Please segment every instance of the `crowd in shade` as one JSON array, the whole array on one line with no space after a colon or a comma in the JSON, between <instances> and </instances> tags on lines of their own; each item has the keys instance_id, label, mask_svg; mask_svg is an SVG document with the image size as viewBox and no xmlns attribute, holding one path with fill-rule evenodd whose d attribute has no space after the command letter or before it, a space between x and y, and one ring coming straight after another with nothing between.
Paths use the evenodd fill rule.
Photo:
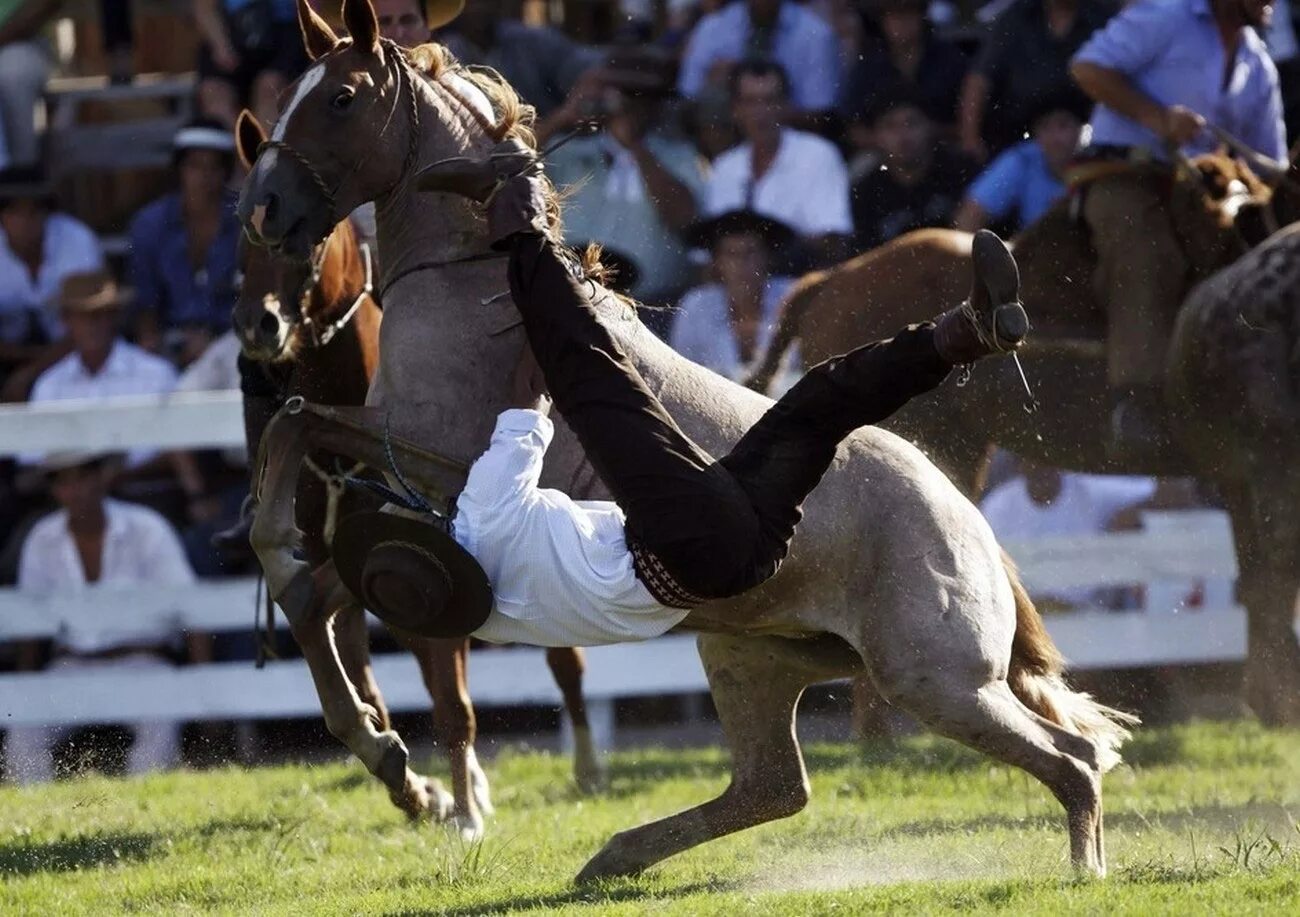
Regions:
<instances>
[{"instance_id":1,"label":"crowd in shade","mask_svg":"<svg viewBox=\"0 0 1300 917\"><path fill-rule=\"evenodd\" d=\"M1118 18L1177 6L1196 16L1210 0L976 0L680 0L571 5L522 0L471 0L448 22L444 4L410 0L373 0L382 34L405 48L436 39L464 62L497 68L536 110L539 145L561 144L546 162L549 175L566 190L565 242L602 245L619 287L642 303L645 322L680 352L730 378L742 379L766 344L792 279L928 226L1016 233L1065 200L1067 167L1086 136L1093 105L1071 77L1071 62ZM243 107L272 125L289 86L306 68L294 0L194 0L187 25L197 37L192 121L175 133L171 151L171 188L118 226L92 230L52 181L41 94L56 70L50 39L63 6L56 0L0 0L0 398L36 402L239 385L229 316L240 289L240 232L233 209L242 177L230 131ZM0 465L0 582L45 590L105 581L184 582L188 577L247 572L252 559L215 551L208 536L236 520L247 483L241 457L200 452L131 453L126 455L18 455ZM1034 473L989 498L1004 531L1079 524L1105 528L1125 507L1152 498L1150 481L1110 487ZM78 664L130 658L138 665L187 654L171 633L109 639L70 637L38 652L0 653L0 665ZM1289 114L1300 96L1300 60L1288 1L1278 0L1263 39L1281 77L1281 104ZM131 7L127 0L100 0L98 24L111 83L132 84ZM174 728L145 723L138 737L142 767L174 759ZM48 773L46 751L55 736L24 735L23 754L33 780ZM1157 52L1112 38L1091 51L1094 59ZM339 24L338 0L312 0L326 20ZM125 238L125 256L105 254L104 235ZM799 371L797 351L791 351L786 379Z\"/></svg>"}]
</instances>

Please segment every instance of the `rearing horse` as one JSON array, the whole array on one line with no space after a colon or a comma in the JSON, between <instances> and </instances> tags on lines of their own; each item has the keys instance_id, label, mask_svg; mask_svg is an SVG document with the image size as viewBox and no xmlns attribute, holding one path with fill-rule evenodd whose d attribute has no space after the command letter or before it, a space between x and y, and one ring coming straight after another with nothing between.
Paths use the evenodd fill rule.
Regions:
<instances>
[{"instance_id":1,"label":"rearing horse","mask_svg":"<svg viewBox=\"0 0 1300 917\"><path fill-rule=\"evenodd\" d=\"M275 259L263 248L247 245L242 253L243 284L232 322L246 355L259 363L283 395L324 405L363 405L377 361L381 315L372 294L374 267L368 247L360 246L350 220L341 221L305 264ZM469 641L430 639L392 629L397 639L413 653L432 699L435 736L448 757L452 792L449 796L437 780L426 779L427 806L417 806L418 797L395 795L392 800L414 818L427 813L438 819L450 817L463 836L475 839L483 834L482 816L492 812L488 782L475 756L476 721L467 683ZM331 589L339 604L324 615L291 621L291 627L314 676L328 729L345 742L355 705L359 701L381 728L390 729L388 713L370 665L366 621L361 604L344 589ZM301 476L294 509L308 562L316 569L329 564L333 521L365 501L333 472L333 456L312 455L311 474ZM583 790L594 790L602 779L581 690L584 661L581 650L554 647L545 653L574 728L574 777ZM249 438L254 447L262 437L256 417L251 417ZM257 130L250 119L244 129Z\"/></svg>"},{"instance_id":2,"label":"rearing horse","mask_svg":"<svg viewBox=\"0 0 1300 917\"><path fill-rule=\"evenodd\" d=\"M702 605L688 615L733 757L733 783L719 797L682 813L618 834L585 866L578 879L630 874L707 840L797 812L806 804L810 787L792 725L798 700L808 683L867 672L885 696L937 731L1034 774L1066 808L1072 861L1084 872L1104 872L1100 775L1117 760L1126 718L1065 687L1058 655L977 509L916 449L887 432L865 427L843 443L833 467L805 505L806 517L781 574L742 597ZM489 249L481 209L462 198L417 192L420 168L455 155L482 155L504 135L531 141L531 112L496 74L460 67L436 44L407 52L379 38L371 0L344 0L344 19L351 37L341 42L304 1L298 5L305 41L313 59L249 175L238 211L248 231L285 256L304 258L342 212L375 198L383 263L381 358L365 411L282 414L268 431L253 540L273 594L291 619L319 615L323 597L309 568L292 554L291 495L305 452L322 446L392 471L385 446L414 486L449 499L463 486L466 465L485 449L496 414L508 405L511 376L525 338L508 297L504 260ZM596 309L647 383L690 436L715 454L729 448L772 402L681 358L648 331L628 304L592 281ZM571 432L558 423L541 482L581 498L608 498ZM399 738L358 724L357 753L391 787L411 778Z\"/></svg>"}]
</instances>

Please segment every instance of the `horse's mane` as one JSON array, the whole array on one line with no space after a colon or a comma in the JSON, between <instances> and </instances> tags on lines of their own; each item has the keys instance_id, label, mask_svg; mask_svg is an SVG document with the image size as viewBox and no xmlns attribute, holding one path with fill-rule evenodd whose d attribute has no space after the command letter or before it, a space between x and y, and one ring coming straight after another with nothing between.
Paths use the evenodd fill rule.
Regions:
<instances>
[{"instance_id":1,"label":"horse's mane","mask_svg":"<svg viewBox=\"0 0 1300 917\"><path fill-rule=\"evenodd\" d=\"M517 92L499 72L488 66L462 64L446 46L431 42L407 50L408 61L416 71L438 83L470 113L488 135L497 141L514 138L536 152L538 148L533 126L536 121L536 109L521 99ZM462 97L453 85L443 82L443 77L454 75L467 82L484 96L496 117L496 123L487 122L471 101ZM545 177L548 227L554 239L562 239L562 196L550 181L549 177Z\"/></svg>"}]
</instances>

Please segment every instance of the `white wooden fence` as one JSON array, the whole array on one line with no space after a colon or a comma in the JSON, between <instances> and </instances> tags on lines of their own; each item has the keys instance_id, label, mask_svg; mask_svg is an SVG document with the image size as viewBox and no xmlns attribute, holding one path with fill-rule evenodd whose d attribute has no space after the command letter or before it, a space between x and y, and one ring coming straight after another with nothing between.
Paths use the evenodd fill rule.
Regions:
<instances>
[{"instance_id":1,"label":"white wooden fence","mask_svg":"<svg viewBox=\"0 0 1300 917\"><path fill-rule=\"evenodd\" d=\"M1147 583L1148 599L1166 596L1166 605L1139 612L1079 611L1047 615L1047 627L1075 669L1089 669L1234 661L1245 656L1245 615L1224 592L1215 603L1193 609L1171 607L1186 590L1169 584L1196 578L1230 584L1236 573L1230 531L1221 512L1151 514L1145 532L1082 538L1048 539L1008 546L1031 590ZM273 661L260 671L245 662L218 663L167 670L24 673L0 675L0 724L125 722L149 718L248 720L311 716L319 711L311 680L302 660ZM202 393L95 403L0 407L0 454L72 448L227 448L243 442L238 394ZM52 637L62 621L161 618L196 631L227 632L250 628L254 612L254 580L207 581L187 590L116 591L99 587L69 596L35 598L0 589L0 641ZM590 649L585 687L597 740L606 745L612 740L614 702L621 698L701 692L708 688L690 636L671 635L646 643ZM470 670L471 692L478 706L559 705L560 697L539 649L512 646L474 653ZM406 653L376 656L376 675L392 711L427 710L430 703L413 660Z\"/></svg>"}]
</instances>

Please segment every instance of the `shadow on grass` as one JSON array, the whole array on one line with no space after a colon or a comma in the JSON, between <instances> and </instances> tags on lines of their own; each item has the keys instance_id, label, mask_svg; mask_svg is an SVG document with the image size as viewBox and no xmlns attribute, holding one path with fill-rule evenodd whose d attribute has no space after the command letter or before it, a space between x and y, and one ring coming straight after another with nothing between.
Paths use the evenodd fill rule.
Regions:
<instances>
[{"instance_id":1,"label":"shadow on grass","mask_svg":"<svg viewBox=\"0 0 1300 917\"><path fill-rule=\"evenodd\" d=\"M25 876L51 872L65 872L121 863L142 861L152 856L160 838L152 834L121 832L110 832L101 834L65 837L50 841L21 840L0 844L0 876Z\"/></svg>"},{"instance_id":2,"label":"shadow on grass","mask_svg":"<svg viewBox=\"0 0 1300 917\"><path fill-rule=\"evenodd\" d=\"M694 882L668 889L643 887L633 884L598 885L590 888L578 888L546 894L523 895L477 904L438 910L407 910L388 912L387 917L425 917L436 914L440 917L479 917L523 910L554 910L568 905L581 904L599 905L646 899L665 900L685 897L702 892L719 890L722 886L711 882Z\"/></svg>"}]
</instances>

